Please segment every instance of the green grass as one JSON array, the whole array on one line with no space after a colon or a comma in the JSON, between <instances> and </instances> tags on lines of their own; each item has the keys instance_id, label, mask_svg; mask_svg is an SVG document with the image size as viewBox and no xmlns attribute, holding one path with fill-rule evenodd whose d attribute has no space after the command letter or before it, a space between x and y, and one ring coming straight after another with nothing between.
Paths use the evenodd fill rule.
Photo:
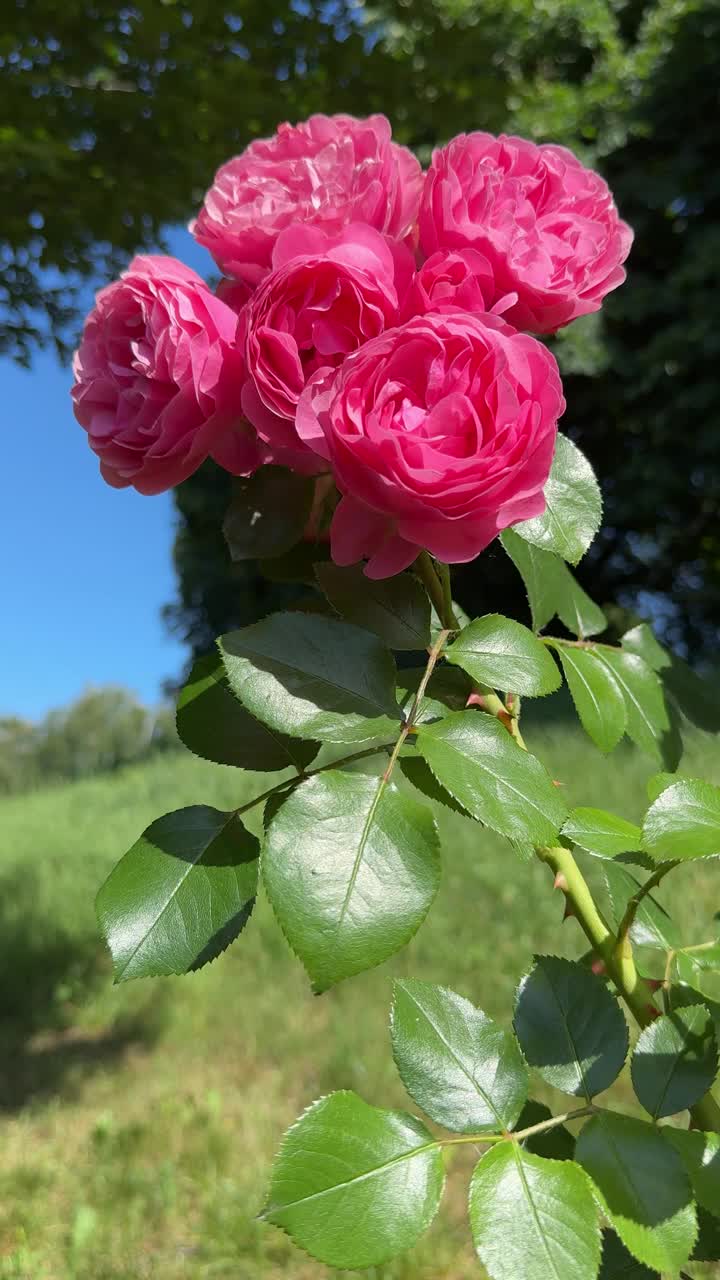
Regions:
<instances>
[{"instance_id":1,"label":"green grass","mask_svg":"<svg viewBox=\"0 0 720 1280\"><path fill-rule=\"evenodd\" d=\"M256 1223L273 1151L283 1130L307 1103L330 1089L349 1086L379 1105L408 1105L392 1065L386 1027L392 974L411 974L452 986L507 1021L513 988L535 949L578 955L584 948L576 925L560 923L562 906L543 867L522 863L507 844L452 814L442 815L444 878L439 898L419 935L394 962L315 999L262 899L243 937L213 965L195 976L111 987L109 965L97 935L92 899L104 876L145 825L162 812L200 801L230 808L268 780L244 777L179 754L107 777L0 802L0 1013L3 1052L0 1061L0 1280L189 1280L321 1280L329 1273L296 1251L282 1234ZM573 728L558 720L549 730L529 730L527 736L574 803L598 803L634 819L642 813L650 764L625 747L606 760ZM481 1276L469 1243L464 1204L471 1158L466 1152L454 1162L445 1203L435 1226L408 1258L370 1273L372 1280L462 1280ZM720 883L713 864L677 870L671 895L690 938L711 936ZM720 752L706 739L697 738L682 769L720 782Z\"/></svg>"}]
</instances>

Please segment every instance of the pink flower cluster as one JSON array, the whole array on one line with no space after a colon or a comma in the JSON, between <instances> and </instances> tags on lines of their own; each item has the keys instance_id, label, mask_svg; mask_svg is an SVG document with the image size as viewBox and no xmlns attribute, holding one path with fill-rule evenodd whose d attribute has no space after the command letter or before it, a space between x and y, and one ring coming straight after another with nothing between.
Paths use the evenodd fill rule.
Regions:
<instances>
[{"instance_id":1,"label":"pink flower cluster","mask_svg":"<svg viewBox=\"0 0 720 1280\"><path fill-rule=\"evenodd\" d=\"M75 358L74 410L110 484L152 494L182 482L208 457L238 476L271 462L310 474L331 471L340 496L331 527L331 556L340 565L365 559L369 576L386 577L408 566L423 548L449 563L473 559L503 528L541 513L564 398L556 361L534 334L547 334L600 307L604 296L621 283L632 238L603 180L562 147L479 133L459 136L436 151L426 174L410 151L393 142L387 119L316 115L298 126L282 124L272 139L257 141L220 169L191 228L225 274L215 291L181 263L166 257L137 257L123 276L98 294Z\"/></svg>"}]
</instances>

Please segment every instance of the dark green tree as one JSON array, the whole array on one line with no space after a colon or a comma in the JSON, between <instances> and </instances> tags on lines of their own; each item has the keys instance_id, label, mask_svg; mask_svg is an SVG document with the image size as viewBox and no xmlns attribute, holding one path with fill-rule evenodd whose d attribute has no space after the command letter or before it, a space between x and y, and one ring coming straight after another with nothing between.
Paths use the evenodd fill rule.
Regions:
<instances>
[{"instance_id":1,"label":"dark green tree","mask_svg":"<svg viewBox=\"0 0 720 1280\"><path fill-rule=\"evenodd\" d=\"M712 319L720 286L720 176L716 159L718 95L720 80L720 5L714 1L662 7L646 15L636 52L629 61L628 80L633 91L625 142L606 155L604 167L622 210L636 231L628 285L610 298L603 313L604 372L600 376L568 378L568 399L575 415L571 426L603 478L609 528L585 572L597 593L611 595L663 621L668 638L695 651L715 651L720 623L720 382L720 334Z\"/></svg>"},{"instance_id":2,"label":"dark green tree","mask_svg":"<svg viewBox=\"0 0 720 1280\"><path fill-rule=\"evenodd\" d=\"M17 0L0 42L4 126L0 133L0 172L13 197L3 205L0 264L0 348L27 363L36 344L53 340L65 352L79 327L78 294L84 282L111 277L136 248L161 242L162 228L191 216L218 164L283 118L300 119L315 110L386 111L398 136L427 160L432 145L465 128L507 129L569 144L605 172L638 235L626 287L606 303L601 319L575 324L556 342L574 412L563 428L578 439L597 467L607 499L607 531L583 572L595 594L656 615L676 644L712 646L720 620L720 561L716 536L719 477L714 457L718 426L717 334L711 319L720 268L716 131L720 9L717 0L482 0L379 0L373 5L347 0L248 0L233 11L210 3L139 3L120 9L101 0ZM259 578L249 566L230 567L219 530L228 481L209 467L178 492L178 600L168 611L174 628L199 652L213 635L278 603L257 597ZM519 590L497 548L459 578L459 591L478 609L486 589L501 579L507 592Z\"/></svg>"}]
</instances>

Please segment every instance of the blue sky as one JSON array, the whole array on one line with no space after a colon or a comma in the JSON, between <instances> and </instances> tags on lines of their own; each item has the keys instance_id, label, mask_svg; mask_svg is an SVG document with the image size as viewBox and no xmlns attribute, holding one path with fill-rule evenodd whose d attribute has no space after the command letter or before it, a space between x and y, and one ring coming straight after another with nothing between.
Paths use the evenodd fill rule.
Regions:
<instances>
[{"instance_id":1,"label":"blue sky","mask_svg":"<svg viewBox=\"0 0 720 1280\"><path fill-rule=\"evenodd\" d=\"M0 620L0 715L16 714L34 719L74 698L87 684L122 683L150 702L158 700L162 679L176 674L184 659L184 649L164 631L160 607L174 597L172 562L173 512L170 494L147 499L130 490L114 491L100 479L97 462L73 416L69 398L70 370L61 367L52 352L38 354L30 371L20 369L8 360L0 360L0 376L4 474L0 510ZM211 261L183 229L170 233L171 252L205 274Z\"/></svg>"}]
</instances>

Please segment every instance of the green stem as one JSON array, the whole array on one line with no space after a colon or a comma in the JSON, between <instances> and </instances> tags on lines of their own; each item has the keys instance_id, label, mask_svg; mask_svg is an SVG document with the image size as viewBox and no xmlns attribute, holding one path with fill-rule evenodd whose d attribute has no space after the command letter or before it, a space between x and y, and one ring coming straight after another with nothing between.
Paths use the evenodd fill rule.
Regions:
<instances>
[{"instance_id":1,"label":"green stem","mask_svg":"<svg viewBox=\"0 0 720 1280\"><path fill-rule=\"evenodd\" d=\"M436 560L435 567L441 584L443 601L442 611L439 615L444 626L452 630L461 630L461 625L454 611L452 595L450 569L448 565Z\"/></svg>"},{"instance_id":2,"label":"green stem","mask_svg":"<svg viewBox=\"0 0 720 1280\"><path fill-rule=\"evenodd\" d=\"M422 552L415 564L428 590L436 610L444 627L451 631L460 630L460 624L453 608L450 571L448 565L439 561L433 562L427 552ZM526 748L519 726L518 719L509 712L503 699L489 686L481 682L473 681L473 689L479 700L479 704L483 710L499 719L521 748Z\"/></svg>"},{"instance_id":3,"label":"green stem","mask_svg":"<svg viewBox=\"0 0 720 1280\"><path fill-rule=\"evenodd\" d=\"M410 711L395 742L378 744L327 762L315 768L301 772L295 777L281 781L236 809L235 814L239 816L264 802L274 795L284 791L291 790L307 779L332 769L340 768L368 757L386 752L390 752L390 759L382 777L383 786L389 781L401 749L408 735L412 731L429 681L435 666L449 635L449 629L444 629L439 632L429 654L427 664L412 703Z\"/></svg>"},{"instance_id":4,"label":"green stem","mask_svg":"<svg viewBox=\"0 0 720 1280\"><path fill-rule=\"evenodd\" d=\"M335 768L340 768L359 760L388 751L393 747L393 743L385 743L367 748L330 761L321 766L301 773L294 777L282 781L269 788L241 806L234 811L238 817L283 790L293 789L301 782L310 777Z\"/></svg>"},{"instance_id":5,"label":"green stem","mask_svg":"<svg viewBox=\"0 0 720 1280\"><path fill-rule=\"evenodd\" d=\"M484 1133L458 1136L448 1139L439 1139L439 1145L444 1146L462 1145L467 1143L476 1144L494 1144L505 1141L523 1141L530 1137L547 1131L574 1120L586 1117L597 1113L598 1108L590 1104L551 1118L518 1131L490 1134Z\"/></svg>"},{"instance_id":6,"label":"green stem","mask_svg":"<svg viewBox=\"0 0 720 1280\"><path fill-rule=\"evenodd\" d=\"M383 776L383 782L388 783L400 752L408 735L412 731L429 681L437 661L450 633L447 629L443 629L439 633L430 651L426 667L412 703L411 709L392 750L389 762Z\"/></svg>"},{"instance_id":7,"label":"green stem","mask_svg":"<svg viewBox=\"0 0 720 1280\"><path fill-rule=\"evenodd\" d=\"M602 960L608 972L619 986L621 976L616 960L615 936L596 905L588 885L570 850L562 846L548 847L536 847L536 856L554 872L556 884L565 895L570 914L574 916L591 944L593 950ZM637 1005L638 1011L640 1007L637 1003L637 987L639 980L636 974L629 988L627 984L628 972L624 983L627 993ZM653 997L649 988L639 994L650 1003Z\"/></svg>"},{"instance_id":8,"label":"green stem","mask_svg":"<svg viewBox=\"0 0 720 1280\"><path fill-rule=\"evenodd\" d=\"M445 613L445 598L442 584L436 570L432 559L427 551L422 551L414 563L414 567L418 575L425 586L429 596L442 625L455 630L457 621L454 616L450 620Z\"/></svg>"},{"instance_id":9,"label":"green stem","mask_svg":"<svg viewBox=\"0 0 720 1280\"><path fill-rule=\"evenodd\" d=\"M628 938L638 910L644 898L655 888L659 885L665 876L679 864L679 860L669 860L659 864L654 873L649 877L628 902L624 915L618 927L617 934L618 947L624 944Z\"/></svg>"},{"instance_id":10,"label":"green stem","mask_svg":"<svg viewBox=\"0 0 720 1280\"><path fill-rule=\"evenodd\" d=\"M572 647L584 649L600 649L609 650L616 653L622 652L621 647L592 639L580 639L572 640L548 636L538 636L537 638L545 645L551 647Z\"/></svg>"},{"instance_id":11,"label":"green stem","mask_svg":"<svg viewBox=\"0 0 720 1280\"><path fill-rule=\"evenodd\" d=\"M565 894L571 914L576 918L596 954L602 959L606 970L640 1027L644 1028L652 1023L659 1012L653 1000L653 992L648 984L637 972L629 939L625 938L619 949L617 938L598 909L588 885L570 850L561 846L536 848L536 856L548 865L555 874L557 884ZM710 1092L690 1110L693 1125L707 1131L720 1132L720 1106Z\"/></svg>"}]
</instances>

